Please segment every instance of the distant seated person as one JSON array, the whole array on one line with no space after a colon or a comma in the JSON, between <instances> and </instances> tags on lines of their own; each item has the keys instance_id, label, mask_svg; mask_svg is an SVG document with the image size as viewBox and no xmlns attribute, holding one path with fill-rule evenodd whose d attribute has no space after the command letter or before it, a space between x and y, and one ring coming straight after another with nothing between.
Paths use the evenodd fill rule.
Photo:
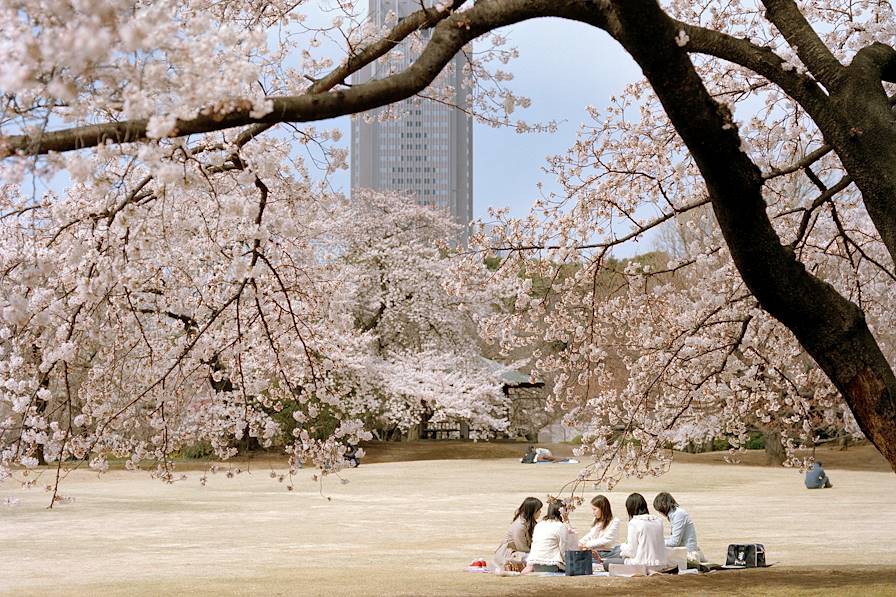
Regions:
<instances>
[{"instance_id":1,"label":"distant seated person","mask_svg":"<svg viewBox=\"0 0 896 597\"><path fill-rule=\"evenodd\" d=\"M525 453L519 462L526 464L531 464L535 462L536 453L534 447L530 445Z\"/></svg>"},{"instance_id":2,"label":"distant seated person","mask_svg":"<svg viewBox=\"0 0 896 597\"><path fill-rule=\"evenodd\" d=\"M350 444L346 449L344 458L351 468L357 467L360 465L362 457L364 453L360 447L354 444Z\"/></svg>"},{"instance_id":3,"label":"distant seated person","mask_svg":"<svg viewBox=\"0 0 896 597\"><path fill-rule=\"evenodd\" d=\"M530 445L521 460L521 463L554 462L559 460L555 457L554 457L551 451L545 448L536 448Z\"/></svg>"},{"instance_id":4,"label":"distant seated person","mask_svg":"<svg viewBox=\"0 0 896 597\"><path fill-rule=\"evenodd\" d=\"M820 461L816 461L807 471L805 477L805 485L807 489L829 488L833 487L829 478L824 470Z\"/></svg>"}]
</instances>

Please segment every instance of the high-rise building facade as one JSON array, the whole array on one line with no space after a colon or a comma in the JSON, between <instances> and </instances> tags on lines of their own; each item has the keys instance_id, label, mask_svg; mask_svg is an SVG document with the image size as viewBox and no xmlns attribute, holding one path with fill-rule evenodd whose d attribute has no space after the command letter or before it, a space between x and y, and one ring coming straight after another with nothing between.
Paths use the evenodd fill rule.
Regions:
<instances>
[{"instance_id":1,"label":"high-rise building facade","mask_svg":"<svg viewBox=\"0 0 896 597\"><path fill-rule=\"evenodd\" d=\"M453 60L453 68L446 69L433 84L443 93L450 92L450 102L442 102L424 99L418 101L406 100L394 108L401 118L381 120L376 117L383 108L353 117L351 135L351 188L370 188L383 191L399 191L413 196L418 204L434 207L450 213L453 221L464 227L463 240L473 215L472 192L472 119L468 114L452 105L466 106L469 91L464 84L464 55L460 52ZM383 78L392 72L406 68L416 57L410 42L406 40L398 47L402 58L388 62L380 60L353 74L352 83L359 84L371 79ZM383 26L390 12L400 19L420 8L420 0L370 0L370 18L379 26Z\"/></svg>"}]
</instances>

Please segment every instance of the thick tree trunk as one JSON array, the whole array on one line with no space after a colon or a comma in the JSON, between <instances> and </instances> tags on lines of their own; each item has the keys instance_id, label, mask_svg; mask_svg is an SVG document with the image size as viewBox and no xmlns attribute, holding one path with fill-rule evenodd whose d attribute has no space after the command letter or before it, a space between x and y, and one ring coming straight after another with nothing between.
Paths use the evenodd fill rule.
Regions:
<instances>
[{"instance_id":1,"label":"thick tree trunk","mask_svg":"<svg viewBox=\"0 0 896 597\"><path fill-rule=\"evenodd\" d=\"M767 465L782 466L785 460L785 452L781 434L775 431L765 432L765 445L766 461Z\"/></svg>"},{"instance_id":2,"label":"thick tree trunk","mask_svg":"<svg viewBox=\"0 0 896 597\"><path fill-rule=\"evenodd\" d=\"M677 33L674 23L653 0L625 0L613 3L621 25L611 32L640 65L676 129L690 150L706 182L715 214L735 264L745 283L764 309L790 329L843 395L863 431L896 470L896 377L866 323L863 312L828 284L807 272L792 251L782 245L766 213L761 172L741 149L741 142L730 113L710 96L687 55L675 41Z\"/></svg>"},{"instance_id":3,"label":"thick tree trunk","mask_svg":"<svg viewBox=\"0 0 896 597\"><path fill-rule=\"evenodd\" d=\"M831 89L831 104L836 118L821 118L817 123L824 136L834 147L837 155L861 192L864 205L889 253L891 262L883 264L893 274L896 261L896 171L893 166L896 162L896 118L880 78L894 68L891 63L896 63L896 51L882 44L873 44L860 51L848 67L844 67L837 86Z\"/></svg>"}]
</instances>

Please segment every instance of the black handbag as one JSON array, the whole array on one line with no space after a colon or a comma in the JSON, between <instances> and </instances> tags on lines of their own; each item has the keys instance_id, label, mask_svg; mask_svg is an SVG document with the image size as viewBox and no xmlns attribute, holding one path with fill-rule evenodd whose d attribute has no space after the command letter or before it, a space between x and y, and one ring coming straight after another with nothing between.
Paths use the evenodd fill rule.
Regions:
<instances>
[{"instance_id":1,"label":"black handbag","mask_svg":"<svg viewBox=\"0 0 896 597\"><path fill-rule=\"evenodd\" d=\"M568 576L592 575L593 571L592 562L592 552L589 550L567 550L565 553L565 574Z\"/></svg>"},{"instance_id":2,"label":"black handbag","mask_svg":"<svg viewBox=\"0 0 896 597\"><path fill-rule=\"evenodd\" d=\"M762 567L766 567L765 550L764 545L760 544L732 544L728 546L726 560L726 567L737 567L741 568Z\"/></svg>"}]
</instances>

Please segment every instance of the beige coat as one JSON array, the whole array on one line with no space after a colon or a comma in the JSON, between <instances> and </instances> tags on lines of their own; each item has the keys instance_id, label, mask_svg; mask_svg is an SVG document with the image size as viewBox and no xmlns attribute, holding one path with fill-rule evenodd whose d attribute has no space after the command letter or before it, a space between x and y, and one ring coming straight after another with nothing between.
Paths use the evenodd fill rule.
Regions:
<instances>
[{"instance_id":1,"label":"beige coat","mask_svg":"<svg viewBox=\"0 0 896 597\"><path fill-rule=\"evenodd\" d=\"M521 518L516 518L507 530L504 540L495 552L495 563L498 567L502 567L507 561L524 562L527 555L530 550L530 541L527 535L526 528L526 522Z\"/></svg>"}]
</instances>

